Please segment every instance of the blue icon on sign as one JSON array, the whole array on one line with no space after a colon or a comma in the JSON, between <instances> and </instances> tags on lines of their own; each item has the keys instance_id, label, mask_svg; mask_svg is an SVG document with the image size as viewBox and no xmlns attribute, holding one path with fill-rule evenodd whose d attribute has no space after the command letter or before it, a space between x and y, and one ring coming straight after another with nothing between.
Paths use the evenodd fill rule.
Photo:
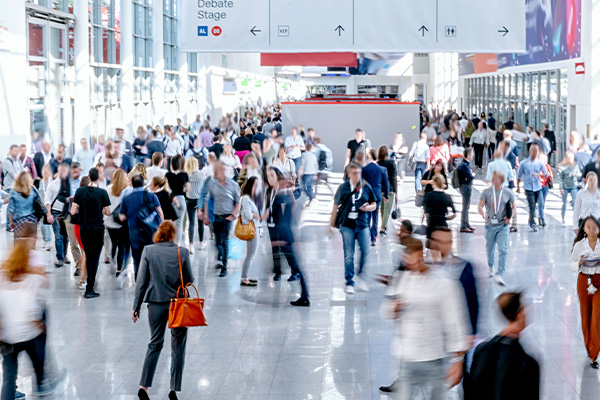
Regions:
<instances>
[{"instance_id":1,"label":"blue icon on sign","mask_svg":"<svg viewBox=\"0 0 600 400\"><path fill-rule=\"evenodd\" d=\"M206 26L198 26L198 30L197 34L199 37L202 36L208 36L208 27Z\"/></svg>"}]
</instances>

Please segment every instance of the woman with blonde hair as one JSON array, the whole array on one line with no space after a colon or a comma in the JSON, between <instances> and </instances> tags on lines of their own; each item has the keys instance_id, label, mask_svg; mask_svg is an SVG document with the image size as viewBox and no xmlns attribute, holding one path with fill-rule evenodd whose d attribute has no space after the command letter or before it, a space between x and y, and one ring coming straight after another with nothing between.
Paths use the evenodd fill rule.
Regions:
<instances>
[{"instance_id":1,"label":"woman with blonde hair","mask_svg":"<svg viewBox=\"0 0 600 400\"><path fill-rule=\"evenodd\" d=\"M128 185L128 177L124 170L118 168L112 175L111 183L106 189L108 193L110 202L110 209L111 215L104 215L104 223L107 229L111 243L111 258L115 261L116 267L116 277L120 276L122 272L126 267L126 262L128 254L128 250L130 245L129 240L129 231L127 223L119 220L118 216L123 198L124 192Z\"/></svg>"},{"instance_id":2,"label":"woman with blonde hair","mask_svg":"<svg viewBox=\"0 0 600 400\"><path fill-rule=\"evenodd\" d=\"M202 222L201 207L200 200L202 189L206 180L206 174L199 170L199 161L194 157L190 157L185 163L184 171L188 174L189 182L189 187L185 194L187 215L189 222L188 230L189 248L190 254L194 254L193 240L194 242L194 232L196 224L198 225L198 233L200 242L199 247L201 250L205 248L205 244L203 240L204 236L204 225Z\"/></svg>"},{"instance_id":3,"label":"woman with blonde hair","mask_svg":"<svg viewBox=\"0 0 600 400\"><path fill-rule=\"evenodd\" d=\"M33 181L31 175L25 171L21 171L17 176L14 181L13 187L10 193L9 201L7 210L7 214L10 226L14 231L14 239L21 237L22 231L25 224L30 223L37 224L38 221L34 213L34 203L37 197L41 199L39 192L33 185Z\"/></svg>"},{"instance_id":4,"label":"woman with blonde hair","mask_svg":"<svg viewBox=\"0 0 600 400\"><path fill-rule=\"evenodd\" d=\"M233 153L233 147L229 144L224 145L224 150L220 157L220 161L225 165L225 174L228 179L235 179L235 176L238 175L242 167L240 159L237 155Z\"/></svg>"},{"instance_id":5,"label":"woman with blonde hair","mask_svg":"<svg viewBox=\"0 0 600 400\"><path fill-rule=\"evenodd\" d=\"M178 201L176 200L178 199L172 198L171 191L167 179L163 177L156 176L150 181L149 186L149 191L156 194L160 204L163 212L164 220L168 220L173 221L177 220L177 214L174 207L173 203Z\"/></svg>"},{"instance_id":6,"label":"woman with blonde hair","mask_svg":"<svg viewBox=\"0 0 600 400\"><path fill-rule=\"evenodd\" d=\"M148 181L148 177L146 167L146 165L142 163L137 163L129 173L127 177L130 181L134 176L139 174L140 175L144 178L145 185Z\"/></svg>"},{"instance_id":7,"label":"woman with blonde hair","mask_svg":"<svg viewBox=\"0 0 600 400\"><path fill-rule=\"evenodd\" d=\"M3 349L11 349L3 352L3 366L2 399L15 399L18 370L18 357L21 352L26 352L32 362L35 373L38 393L44 391L44 365L46 361L45 294L44 289L49 285L45 273L46 263L43 256L35 250L36 224L32 222L25 222L21 228L22 237L16 241L8 258L2 265L0 271L0 341L4 344Z\"/></svg>"}]
</instances>

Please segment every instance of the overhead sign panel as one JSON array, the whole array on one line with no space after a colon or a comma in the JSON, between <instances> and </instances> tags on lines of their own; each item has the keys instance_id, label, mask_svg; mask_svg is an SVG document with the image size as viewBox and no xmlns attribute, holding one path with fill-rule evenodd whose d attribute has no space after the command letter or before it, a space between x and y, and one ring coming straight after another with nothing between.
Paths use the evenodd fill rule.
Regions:
<instances>
[{"instance_id":1,"label":"overhead sign panel","mask_svg":"<svg viewBox=\"0 0 600 400\"><path fill-rule=\"evenodd\" d=\"M526 13L525 0L179 0L181 15L179 19L180 50L191 52L270 52L285 53L308 52L426 52L447 51L500 53L525 51Z\"/></svg>"}]
</instances>

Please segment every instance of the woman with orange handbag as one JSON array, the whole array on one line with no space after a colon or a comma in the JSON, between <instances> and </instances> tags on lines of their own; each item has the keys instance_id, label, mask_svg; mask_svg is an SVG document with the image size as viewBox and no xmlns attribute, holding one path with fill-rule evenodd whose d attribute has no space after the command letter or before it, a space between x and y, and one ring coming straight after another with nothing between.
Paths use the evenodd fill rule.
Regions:
<instances>
[{"instance_id":1,"label":"woman with orange handbag","mask_svg":"<svg viewBox=\"0 0 600 400\"><path fill-rule=\"evenodd\" d=\"M178 247L176 243L176 228L173 222L164 220L159 227L154 237L154 245L146 246L143 251L137 278L134 306L132 319L135 324L140 317L140 310L143 302L148 303L148 317L151 333L151 337L144 364L138 394L139 399L149 400L148 388L151 387L156 368L163 345L165 332L169 318L170 301L177 296L178 289L183 283L184 287L193 281L191 265L188 250L184 247ZM171 330L171 374L169 400L177 400L176 392L181 391L183 370L184 365L187 333L187 328L176 328Z\"/></svg>"},{"instance_id":2,"label":"woman with orange handbag","mask_svg":"<svg viewBox=\"0 0 600 400\"><path fill-rule=\"evenodd\" d=\"M255 228L255 234L252 239L246 241L246 256L242 265L241 282L240 286L257 287L257 281L253 279L248 279L248 274L250 266L256 254L260 238L262 235L262 227L260 221L260 215L257 207L253 199L258 185L258 179L253 176L248 179L241 188L241 211L240 215L241 221L237 222L246 225L253 223Z\"/></svg>"}]
</instances>

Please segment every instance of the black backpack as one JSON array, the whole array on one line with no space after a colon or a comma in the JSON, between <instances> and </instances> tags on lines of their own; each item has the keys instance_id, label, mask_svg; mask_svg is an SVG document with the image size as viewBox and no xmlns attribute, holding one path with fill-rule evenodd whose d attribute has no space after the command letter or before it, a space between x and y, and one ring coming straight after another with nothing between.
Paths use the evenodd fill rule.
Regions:
<instances>
[{"instance_id":1,"label":"black backpack","mask_svg":"<svg viewBox=\"0 0 600 400\"><path fill-rule=\"evenodd\" d=\"M318 161L318 165L319 171L322 171L326 169L327 167L327 155L325 150L321 150L319 154Z\"/></svg>"},{"instance_id":2,"label":"black backpack","mask_svg":"<svg viewBox=\"0 0 600 400\"><path fill-rule=\"evenodd\" d=\"M204 153L203 149L201 152L197 153L193 151L193 157L197 160L199 165L199 169L201 170L205 167L207 163Z\"/></svg>"}]
</instances>

